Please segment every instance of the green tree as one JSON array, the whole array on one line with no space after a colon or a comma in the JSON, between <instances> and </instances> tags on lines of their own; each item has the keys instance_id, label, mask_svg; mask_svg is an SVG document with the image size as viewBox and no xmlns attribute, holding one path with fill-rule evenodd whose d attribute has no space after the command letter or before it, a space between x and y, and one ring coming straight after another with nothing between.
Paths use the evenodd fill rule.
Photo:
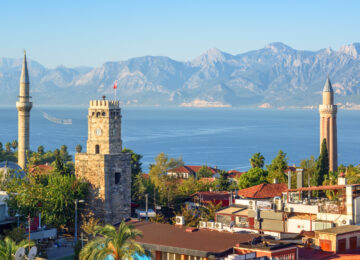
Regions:
<instances>
[{"instance_id":1,"label":"green tree","mask_svg":"<svg viewBox=\"0 0 360 260\"><path fill-rule=\"evenodd\" d=\"M29 245L29 242L26 240L24 240L17 244L17 243L10 238L6 236L4 240L0 240L0 259L3 260L15 260L15 254L17 250L21 247L27 248ZM35 242L31 241L30 244L30 246L33 246Z\"/></svg>"},{"instance_id":2,"label":"green tree","mask_svg":"<svg viewBox=\"0 0 360 260\"><path fill-rule=\"evenodd\" d=\"M71 155L68 154L67 147L66 145L62 145L60 149L60 153L59 155L61 160L63 160L61 161L65 163L72 160L72 159Z\"/></svg>"},{"instance_id":3,"label":"green tree","mask_svg":"<svg viewBox=\"0 0 360 260\"><path fill-rule=\"evenodd\" d=\"M250 163L252 168L263 168L264 166L265 159L263 155L260 153L255 153L255 155L254 153L250 159Z\"/></svg>"},{"instance_id":4,"label":"green tree","mask_svg":"<svg viewBox=\"0 0 360 260\"><path fill-rule=\"evenodd\" d=\"M300 164L300 167L304 170L303 175L304 173L304 185L305 187L310 186L311 180L311 178L315 175L316 171L316 164L317 164L315 159L314 156L311 156L309 160L302 160Z\"/></svg>"},{"instance_id":5,"label":"green tree","mask_svg":"<svg viewBox=\"0 0 360 260\"><path fill-rule=\"evenodd\" d=\"M18 146L18 144L17 140L13 140L11 144L11 145L14 151L15 150L16 150Z\"/></svg>"},{"instance_id":6,"label":"green tree","mask_svg":"<svg viewBox=\"0 0 360 260\"><path fill-rule=\"evenodd\" d=\"M350 184L359 184L360 182L360 170L359 166L356 166L350 165L346 168L345 172L346 172L347 183Z\"/></svg>"},{"instance_id":7,"label":"green tree","mask_svg":"<svg viewBox=\"0 0 360 260\"><path fill-rule=\"evenodd\" d=\"M229 173L225 171L221 170L219 173L220 176L219 177L217 180L217 189L220 191L226 191L228 190L230 186L230 182L228 178L229 177Z\"/></svg>"},{"instance_id":8,"label":"green tree","mask_svg":"<svg viewBox=\"0 0 360 260\"><path fill-rule=\"evenodd\" d=\"M160 180L162 176L166 176L168 169L174 168L177 167L184 165L184 161L180 158L170 158L170 160L166 154L162 152L155 158L155 164L151 166L151 168L149 173L150 179L151 177L152 182L154 182L157 188L160 184Z\"/></svg>"},{"instance_id":9,"label":"green tree","mask_svg":"<svg viewBox=\"0 0 360 260\"><path fill-rule=\"evenodd\" d=\"M326 139L324 138L322 142L320 155L319 156L317 160L316 170L312 178L311 179L311 186L321 186L324 180L324 176L329 174L329 163L327 147L326 143Z\"/></svg>"},{"instance_id":10,"label":"green tree","mask_svg":"<svg viewBox=\"0 0 360 260\"><path fill-rule=\"evenodd\" d=\"M182 206L180 211L176 213L175 211L174 213L175 217L173 217L172 221L175 225L175 220L176 216L182 216L184 217L185 225L191 227L197 227L199 224L200 218L200 214L199 210L195 208L191 208L187 205L183 206Z\"/></svg>"},{"instance_id":11,"label":"green tree","mask_svg":"<svg viewBox=\"0 0 360 260\"><path fill-rule=\"evenodd\" d=\"M267 177L268 173L266 170L259 168L255 167L257 168L252 168L247 172L243 174L239 177L238 182L239 189L243 189L254 186L259 184L266 183L267 183Z\"/></svg>"},{"instance_id":12,"label":"green tree","mask_svg":"<svg viewBox=\"0 0 360 260\"><path fill-rule=\"evenodd\" d=\"M39 213L42 213L43 222L47 225L59 226L73 223L74 209L74 199L85 199L88 189L88 185L89 184L77 179L74 175L63 175L56 173L53 174L37 176L38 175L28 175L27 178L21 179L14 178L6 187L10 197L8 201L8 205L12 213L18 212L20 214L24 216L35 216Z\"/></svg>"},{"instance_id":13,"label":"green tree","mask_svg":"<svg viewBox=\"0 0 360 260\"><path fill-rule=\"evenodd\" d=\"M220 202L216 204L214 202L210 202L207 204L202 206L201 211L201 219L205 220L206 221L214 221L215 219L215 213L223 207L222 202Z\"/></svg>"},{"instance_id":14,"label":"green tree","mask_svg":"<svg viewBox=\"0 0 360 260\"><path fill-rule=\"evenodd\" d=\"M273 159L271 164L266 166L268 171L268 175L267 179L269 183L272 183L274 179L276 179L281 183L286 183L287 181L287 177L284 172L287 168L288 166L287 162L288 160L285 153L281 150L280 149L277 155L274 159Z\"/></svg>"},{"instance_id":15,"label":"green tree","mask_svg":"<svg viewBox=\"0 0 360 260\"><path fill-rule=\"evenodd\" d=\"M196 174L198 179L201 178L206 178L213 177L213 174L210 168L206 165L205 165L201 167Z\"/></svg>"},{"instance_id":16,"label":"green tree","mask_svg":"<svg viewBox=\"0 0 360 260\"><path fill-rule=\"evenodd\" d=\"M44 154L44 149L45 151L44 146L40 145L40 147L39 145L37 149L39 156L40 154L40 156Z\"/></svg>"},{"instance_id":17,"label":"green tree","mask_svg":"<svg viewBox=\"0 0 360 260\"><path fill-rule=\"evenodd\" d=\"M77 144L76 147L76 151L77 153L81 153L82 149L82 146L79 144Z\"/></svg>"},{"instance_id":18,"label":"green tree","mask_svg":"<svg viewBox=\"0 0 360 260\"><path fill-rule=\"evenodd\" d=\"M337 184L337 180L338 176L336 172L334 172L330 171L327 175L324 176L324 180L322 184L326 186L332 185L336 185ZM325 193L327 197L331 200L333 200L337 197L334 191L332 190L326 190Z\"/></svg>"},{"instance_id":19,"label":"green tree","mask_svg":"<svg viewBox=\"0 0 360 260\"><path fill-rule=\"evenodd\" d=\"M125 148L121 151L125 153L130 153L131 157L131 181L132 185L131 186L131 190L132 198L135 199L135 195L138 183L136 183L136 179L138 175L142 172L142 162L141 164L142 155L136 153L132 150L127 148Z\"/></svg>"},{"instance_id":20,"label":"green tree","mask_svg":"<svg viewBox=\"0 0 360 260\"><path fill-rule=\"evenodd\" d=\"M90 259L97 260L104 260L108 255L112 256L114 260L133 259L134 254L143 255L149 255L145 250L140 244L135 241L137 237L141 237L142 233L134 228L132 225L128 225L124 222L121 222L118 229L110 225L107 225L103 227L98 226L96 230L97 237L89 242L85 246L81 251L79 255L79 260L86 260Z\"/></svg>"},{"instance_id":21,"label":"green tree","mask_svg":"<svg viewBox=\"0 0 360 260\"><path fill-rule=\"evenodd\" d=\"M4 151L3 150L3 145L1 141L0 143L0 152Z\"/></svg>"},{"instance_id":22,"label":"green tree","mask_svg":"<svg viewBox=\"0 0 360 260\"><path fill-rule=\"evenodd\" d=\"M8 154L11 150L11 143L9 142L8 141L5 145L6 152L8 152Z\"/></svg>"}]
</instances>

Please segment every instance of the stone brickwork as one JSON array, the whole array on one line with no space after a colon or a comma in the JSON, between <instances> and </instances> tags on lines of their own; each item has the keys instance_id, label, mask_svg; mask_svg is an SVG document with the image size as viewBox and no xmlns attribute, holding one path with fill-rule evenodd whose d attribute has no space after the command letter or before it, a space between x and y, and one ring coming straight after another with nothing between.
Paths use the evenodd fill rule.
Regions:
<instances>
[{"instance_id":1,"label":"stone brickwork","mask_svg":"<svg viewBox=\"0 0 360 260\"><path fill-rule=\"evenodd\" d=\"M89 209L94 213L96 217L102 220L106 223L113 224L119 223L122 219L130 217L131 209L131 155L127 153L122 153L121 128L121 115L118 101L103 100L91 100L88 115L88 128L87 153L77 153L75 156L75 172L76 176L90 182L90 190L88 200Z\"/></svg>"}]
</instances>

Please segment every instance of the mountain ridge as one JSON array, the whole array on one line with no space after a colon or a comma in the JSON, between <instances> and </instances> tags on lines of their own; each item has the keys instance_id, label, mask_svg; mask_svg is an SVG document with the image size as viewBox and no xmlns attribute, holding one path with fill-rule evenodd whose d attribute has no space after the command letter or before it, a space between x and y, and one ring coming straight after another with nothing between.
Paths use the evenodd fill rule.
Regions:
<instances>
[{"instance_id":1,"label":"mountain ridge","mask_svg":"<svg viewBox=\"0 0 360 260\"><path fill-rule=\"evenodd\" d=\"M149 56L137 57L122 61L109 61L98 67L85 67L70 68L60 65L53 69L48 69L36 61L28 59L28 64L30 76L30 90L34 104L49 105L87 105L89 99L99 98L104 94L111 97L115 94L112 87L114 80L118 80L117 95L124 105L167 106L181 106L195 104L215 104L219 107L256 107L265 104L270 104L262 107L315 106L321 102L320 94L328 73L336 94L336 102L360 104L360 43L354 43L342 46L336 51L329 48L324 48L317 51L297 50L281 42L266 44L264 48L234 55L215 48L210 49L190 61L177 61L165 56ZM22 59L0 58L0 88L3 95L0 95L0 105L13 105L19 92L19 82Z\"/></svg>"}]
</instances>

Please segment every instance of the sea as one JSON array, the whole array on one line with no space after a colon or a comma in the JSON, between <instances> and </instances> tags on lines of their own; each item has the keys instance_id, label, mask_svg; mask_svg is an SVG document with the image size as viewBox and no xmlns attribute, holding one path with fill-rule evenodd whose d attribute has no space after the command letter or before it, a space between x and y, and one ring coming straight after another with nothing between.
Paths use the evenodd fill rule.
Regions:
<instances>
[{"instance_id":1,"label":"sea","mask_svg":"<svg viewBox=\"0 0 360 260\"><path fill-rule=\"evenodd\" d=\"M123 147L129 148L142 155L143 172L148 172L148 165L155 162L155 157L162 152L166 153L169 157L182 158L186 165L203 165L216 166L221 169L245 171L250 168L249 160L252 154L259 152L265 157L265 163L269 164L281 148L287 155L289 165L299 165L302 159L309 159L311 155L319 156L319 114L317 110L294 110L214 108L127 108L122 108L122 133ZM68 151L74 156L76 144L81 144L85 152L88 128L87 123L87 108L71 107L64 108L44 107L34 107L31 112L30 129L30 148L36 151L38 146L43 145L46 150L54 150L64 144L68 147ZM339 110L338 115L338 152L339 164L351 164L356 165L360 163L360 111ZM0 108L0 142L4 144L17 138L17 108ZM57 124L45 118L44 113L55 118L72 120L72 124Z\"/></svg>"}]
</instances>

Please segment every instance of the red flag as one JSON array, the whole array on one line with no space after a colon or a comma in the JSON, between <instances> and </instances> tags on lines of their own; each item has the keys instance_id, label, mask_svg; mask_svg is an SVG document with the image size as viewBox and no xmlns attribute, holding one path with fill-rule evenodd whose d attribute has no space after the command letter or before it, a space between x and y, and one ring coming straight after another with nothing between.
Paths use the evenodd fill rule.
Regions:
<instances>
[{"instance_id":1,"label":"red flag","mask_svg":"<svg viewBox=\"0 0 360 260\"><path fill-rule=\"evenodd\" d=\"M117 79L114 84L113 89L117 89Z\"/></svg>"}]
</instances>

